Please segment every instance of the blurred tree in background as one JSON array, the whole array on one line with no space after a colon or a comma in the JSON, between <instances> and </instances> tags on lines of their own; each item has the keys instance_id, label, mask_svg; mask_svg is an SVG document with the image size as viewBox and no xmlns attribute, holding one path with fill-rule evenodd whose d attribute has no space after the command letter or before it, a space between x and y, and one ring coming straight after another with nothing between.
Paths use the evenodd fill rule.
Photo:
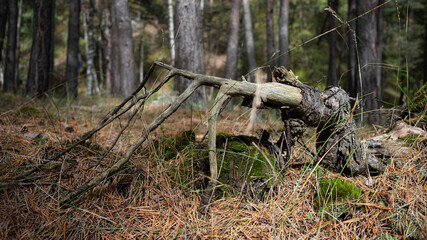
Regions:
<instances>
[{"instance_id":1,"label":"blurred tree in background","mask_svg":"<svg viewBox=\"0 0 427 240\"><path fill-rule=\"evenodd\" d=\"M186 3L196 5L200 13L197 40L203 50L199 55L203 55L201 67L209 75L225 76L239 79L255 67L250 64L262 69L267 80L268 66L286 65L305 83L323 88L329 85L337 85L343 87L355 96L361 96L359 74L369 69L375 82L371 87L362 83L363 95L370 96L375 92L373 109L383 106L388 107L410 101L411 96L427 81L427 2L422 0L405 1L401 0L394 1L386 0L368 1L371 6L355 0L250 0L240 1L218 0L199 0ZM130 93L138 80L137 76L155 60L172 63L171 45L175 44L171 39L179 41L186 26L170 20L172 15L176 16L183 13L177 6L181 1L174 0L81 0L81 12L79 22L79 50L82 59L77 59L79 70L78 92L84 93L89 83L86 69L91 63L99 80L99 88L102 93L113 93L124 96ZM34 86L45 81L34 81L35 52L31 53L31 46L40 38L38 28L33 27L40 19L35 10L41 1L22 1L22 16L17 17L22 23L17 35L21 39L17 44L19 63L15 91L32 95L48 90L46 86L61 96L65 96L68 30L70 15L69 1L59 0L55 1L54 23L54 66L48 64L52 59L47 59L45 66L49 65L49 69L39 73L49 78L47 85L38 91ZM6 39L8 14L10 10L5 4L11 1L0 0L0 57L1 73L5 73L6 46L10 40ZM120 22L116 19L111 9L115 2L128 6L127 37L131 33L131 41L124 41L124 34L116 32L114 25ZM85 48L88 40L84 39L83 15L91 12L93 20L93 62ZM247 11L251 16L254 54L248 54L244 19L243 3L247 3ZM196 58L184 58L177 52L175 65L185 68L185 64L194 63ZM134 63L119 58L117 54L131 47ZM125 72L131 80L125 83L123 76L116 75L125 61L129 70ZM363 57L364 48L371 44L382 47L370 52L371 59ZM364 27L370 30L378 28L374 42L366 38ZM3 91L10 89L0 73ZM372 14L371 25L362 23ZM191 53L197 46L188 44ZM47 48L39 46L32 50ZM175 12L169 11L172 4ZM50 26L47 21L42 27ZM255 56L249 62L248 56ZM28 85L28 91L23 90Z\"/></svg>"}]
</instances>

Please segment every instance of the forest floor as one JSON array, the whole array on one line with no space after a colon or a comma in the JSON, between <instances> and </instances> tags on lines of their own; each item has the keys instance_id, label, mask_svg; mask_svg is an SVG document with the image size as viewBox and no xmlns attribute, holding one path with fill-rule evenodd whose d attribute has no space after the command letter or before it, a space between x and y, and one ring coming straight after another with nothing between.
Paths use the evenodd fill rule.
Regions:
<instances>
[{"instance_id":1,"label":"forest floor","mask_svg":"<svg viewBox=\"0 0 427 240\"><path fill-rule=\"evenodd\" d=\"M107 126L86 142L56 161L49 160L69 146L92 128L120 101L116 99L94 98L71 103L62 102L54 98L38 101L2 94L0 103L0 239L234 239L427 239L427 219L426 152L422 142L414 141L408 144L411 150L406 158L394 158L382 174L369 178L364 176L346 177L312 165L312 157L301 145L293 154L290 165L283 171L274 170L268 181L269 188L260 196L252 196L245 191L213 196L207 214L200 214L199 207L203 190L194 183L181 181L177 175L193 155L179 150L175 156L169 156L163 143L191 129L195 132L195 144L203 145L206 140L208 110L179 110L169 118L150 136L149 141L138 150L124 169L99 185L80 196L79 203L64 209L59 203L61 198L102 172L123 155L150 121L162 111L163 106L146 106L142 115L132 122L109 154L102 158L129 116L125 115L120 119ZM236 107L231 111L223 112L219 118L218 131L234 135L250 135L258 137L261 129L271 129L275 140L278 135L273 133L282 129L282 121L273 113L267 112L249 129L249 108ZM335 184L325 191L330 193L326 200L321 186L331 181ZM363 136L380 134L370 129L359 129ZM309 133L304 140L309 149L314 141ZM353 193L340 196L340 191L349 191Z\"/></svg>"}]
</instances>

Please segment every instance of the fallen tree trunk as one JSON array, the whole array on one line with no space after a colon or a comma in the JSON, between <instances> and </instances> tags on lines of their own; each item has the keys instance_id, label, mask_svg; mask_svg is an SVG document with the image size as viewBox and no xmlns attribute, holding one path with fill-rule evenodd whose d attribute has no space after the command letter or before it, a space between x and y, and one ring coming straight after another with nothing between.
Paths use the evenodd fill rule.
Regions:
<instances>
[{"instance_id":1,"label":"fallen tree trunk","mask_svg":"<svg viewBox=\"0 0 427 240\"><path fill-rule=\"evenodd\" d=\"M354 175L367 173L369 163L362 156L358 141L356 137L354 120L352 122L352 110L348 94L343 90L337 87L329 88L324 91L301 83L294 75L283 67L276 69L274 75L278 82L262 84L257 84L244 81L238 81L216 77L201 75L178 69L160 62L155 62L146 77L145 82L156 65L170 71L161 83L162 85L175 76L182 76L194 82L178 98L175 103L171 104L167 109L152 122L123 157L105 171L69 194L62 199L61 204L70 204L81 194L99 184L107 178L121 169L129 160L135 150L144 143L150 133L156 129L159 125L181 106L181 105L198 87L203 85L216 87L220 89L209 117L209 155L211 183L214 187L217 178L216 139L216 120L222 106L229 98L237 96L249 99L259 99L262 105L272 108L280 109L284 121L291 119L299 119L309 126L315 127L319 134L316 140L317 154L316 160L334 171ZM104 120L95 131L91 131L85 137L86 139L106 125ZM144 100L150 96L161 87L158 86L148 94L144 94ZM127 100L134 98L143 87L141 85ZM124 105L125 101L117 107L112 114L116 114ZM110 113L107 118L113 122L113 117Z\"/></svg>"}]
</instances>

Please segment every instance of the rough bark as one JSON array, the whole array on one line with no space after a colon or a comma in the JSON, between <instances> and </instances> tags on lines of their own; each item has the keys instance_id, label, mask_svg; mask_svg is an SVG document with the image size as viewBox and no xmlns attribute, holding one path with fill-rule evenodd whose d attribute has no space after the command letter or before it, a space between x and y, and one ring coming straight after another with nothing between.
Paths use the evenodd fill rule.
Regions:
<instances>
[{"instance_id":1,"label":"rough bark","mask_svg":"<svg viewBox=\"0 0 427 240\"><path fill-rule=\"evenodd\" d=\"M361 158L361 152L355 132L356 128L351 116L351 110L350 99L347 93L340 88L336 87L332 87L323 91L313 88L303 88L303 101L298 107L289 111L295 119L296 117L302 120L309 126L316 127L318 135L316 141L316 145L318 160L322 165L326 166L335 172L342 173L349 175L357 175L366 173L367 169L367 164L365 159Z\"/></svg>"},{"instance_id":2,"label":"rough bark","mask_svg":"<svg viewBox=\"0 0 427 240\"><path fill-rule=\"evenodd\" d=\"M278 65L288 67L288 48L289 36L288 32L289 20L289 0L280 0L279 19L279 52L279 61Z\"/></svg>"},{"instance_id":3,"label":"rough bark","mask_svg":"<svg viewBox=\"0 0 427 240\"><path fill-rule=\"evenodd\" d=\"M99 89L101 90L103 89L105 85L104 68L104 64L103 59L104 61L104 55L103 50L105 49L103 45L104 45L103 41L102 40L101 34L99 34L97 39L98 61L99 83ZM102 29L103 28L99 28L100 33ZM102 18L103 17L99 18L102 19Z\"/></svg>"},{"instance_id":4,"label":"rough bark","mask_svg":"<svg viewBox=\"0 0 427 240\"><path fill-rule=\"evenodd\" d=\"M20 38L20 34L22 22L22 14L23 4L23 0L20 0L19 3L18 11L17 24L16 46L16 48L15 53L16 51L15 59L16 57L15 66L15 73L14 75L16 79L17 85L18 89L19 88L22 82L21 82L19 77L20 57L20 53L21 45Z\"/></svg>"},{"instance_id":5,"label":"rough bark","mask_svg":"<svg viewBox=\"0 0 427 240\"><path fill-rule=\"evenodd\" d=\"M108 93L112 93L112 76L111 78L112 70L112 63L111 59L112 49L112 41L111 32L110 30L112 26L111 25L111 16L109 8L105 9L105 27L102 35L106 43L104 46L104 54L106 66L106 89Z\"/></svg>"},{"instance_id":6,"label":"rough bark","mask_svg":"<svg viewBox=\"0 0 427 240\"><path fill-rule=\"evenodd\" d=\"M3 50L4 40L6 29L7 20L8 10L8 0L0 0L0 84L3 84L3 74L2 70L3 62L3 56L2 58Z\"/></svg>"},{"instance_id":7,"label":"rough bark","mask_svg":"<svg viewBox=\"0 0 427 240\"><path fill-rule=\"evenodd\" d=\"M239 49L238 42L239 29L240 19L240 0L233 0L230 13L230 17L228 33L229 35L227 49L227 54L225 74L225 78L230 79L235 79L236 75L237 64L238 54L238 47Z\"/></svg>"},{"instance_id":8,"label":"rough bark","mask_svg":"<svg viewBox=\"0 0 427 240\"><path fill-rule=\"evenodd\" d=\"M80 0L70 0L69 5L69 13L70 11L68 29L67 52L66 75L67 91L67 95L69 99L76 98L78 94L78 64L79 44L80 8Z\"/></svg>"},{"instance_id":9,"label":"rough bark","mask_svg":"<svg viewBox=\"0 0 427 240\"><path fill-rule=\"evenodd\" d=\"M347 37L346 37L348 48L348 67L349 71L348 78L348 91L351 97L356 98L358 91L356 81L356 74L358 71L357 65L356 50L356 18L357 14L356 9L356 0L348 0L348 14L349 28L347 32Z\"/></svg>"},{"instance_id":10,"label":"rough bark","mask_svg":"<svg viewBox=\"0 0 427 240\"><path fill-rule=\"evenodd\" d=\"M254 71L257 65L256 62L254 46L253 34L252 25L251 11L250 8L249 0L243 0L244 23L245 27L246 48L247 52L248 64L248 80L252 82L256 81L255 80L255 75L253 71Z\"/></svg>"},{"instance_id":11,"label":"rough bark","mask_svg":"<svg viewBox=\"0 0 427 240\"><path fill-rule=\"evenodd\" d=\"M5 71L4 80L3 91L7 92L11 92L15 93L17 90L17 81L15 68L17 59L16 60L17 32L18 6L18 2L15 0L10 0L8 5L9 9L8 14L8 24L7 39L7 43L5 63Z\"/></svg>"},{"instance_id":12,"label":"rough bark","mask_svg":"<svg viewBox=\"0 0 427 240\"><path fill-rule=\"evenodd\" d=\"M84 18L88 21L84 21L85 27L86 52L86 59L87 67L86 65L87 81L87 96L91 96L93 92L99 94L99 90L97 82L97 76L95 68L94 57L95 53L94 46L94 36L93 32L94 26L93 21L95 8L94 4L94 0L89 0L88 18Z\"/></svg>"},{"instance_id":13,"label":"rough bark","mask_svg":"<svg viewBox=\"0 0 427 240\"><path fill-rule=\"evenodd\" d=\"M139 82L142 82L144 77L144 33L142 33L140 40L140 47L139 52L140 52L139 56L140 60L139 73Z\"/></svg>"},{"instance_id":14,"label":"rough bark","mask_svg":"<svg viewBox=\"0 0 427 240\"><path fill-rule=\"evenodd\" d=\"M178 0L175 2L176 32L177 32L175 45L176 49L176 55L175 64L177 68L188 70L195 73L204 73L203 54L203 39L200 38L200 31L202 22L200 18L200 7L191 0ZM177 76L174 80L174 90L180 93L184 92L189 84L189 82L183 78ZM193 105L201 107L205 105L205 94L203 90L198 90L191 99Z\"/></svg>"},{"instance_id":15,"label":"rough bark","mask_svg":"<svg viewBox=\"0 0 427 240\"><path fill-rule=\"evenodd\" d=\"M272 77L272 70L275 66L274 62L273 55L275 51L274 34L274 6L274 1L272 0L266 0L266 22L267 44L267 60L268 64L267 71L267 81L271 83Z\"/></svg>"},{"instance_id":16,"label":"rough bark","mask_svg":"<svg viewBox=\"0 0 427 240\"><path fill-rule=\"evenodd\" d=\"M33 36L30 61L26 90L27 95L34 96L43 97L43 94L48 91L51 84L54 64L54 57L53 53L54 47L54 11L55 1L51 0L35 0L34 6L33 25Z\"/></svg>"},{"instance_id":17,"label":"rough bark","mask_svg":"<svg viewBox=\"0 0 427 240\"><path fill-rule=\"evenodd\" d=\"M377 52L376 53L377 62L376 71L376 80L377 98L381 100L381 93L382 71L382 67L381 62L382 64L383 42L383 38L384 18L384 7L380 7L378 10L377 19L377 29L376 48ZM384 4L384 0L378 0L378 5Z\"/></svg>"},{"instance_id":18,"label":"rough bark","mask_svg":"<svg viewBox=\"0 0 427 240\"><path fill-rule=\"evenodd\" d=\"M112 68L112 74L113 80L112 89L113 93L118 93L123 97L129 96L132 92L135 86L136 70L134 58L132 30L127 0L114 0L112 6L113 25L112 30L112 59L113 63Z\"/></svg>"},{"instance_id":19,"label":"rough bark","mask_svg":"<svg viewBox=\"0 0 427 240\"><path fill-rule=\"evenodd\" d=\"M377 33L377 19L378 11L370 11L378 6L378 0L359 0L357 3L357 15L360 16L357 20L357 28L356 32L358 40L357 48L358 54L358 62L360 66L360 74L356 74L356 80L359 85L360 93L360 97L362 100L361 112L363 116L363 120L367 123L379 123L379 116L376 111L378 108L378 103L377 98L379 89L377 89L376 69L377 57L376 59L377 49L376 43Z\"/></svg>"},{"instance_id":20,"label":"rough bark","mask_svg":"<svg viewBox=\"0 0 427 240\"><path fill-rule=\"evenodd\" d=\"M329 50L329 58L328 71L327 86L338 86L337 70L336 61L336 45L337 35L336 31L331 31L328 36ZM329 6L332 11L328 11L329 24L329 28L332 29L336 27L336 20L334 15L337 11L338 7L338 0L330 0L329 2Z\"/></svg>"},{"instance_id":21,"label":"rough bark","mask_svg":"<svg viewBox=\"0 0 427 240\"><path fill-rule=\"evenodd\" d=\"M174 65L175 65L175 41L174 28L174 24L173 7L172 0L168 0L168 14L169 20L168 18L169 32L170 47L171 55L171 64Z\"/></svg>"}]
</instances>

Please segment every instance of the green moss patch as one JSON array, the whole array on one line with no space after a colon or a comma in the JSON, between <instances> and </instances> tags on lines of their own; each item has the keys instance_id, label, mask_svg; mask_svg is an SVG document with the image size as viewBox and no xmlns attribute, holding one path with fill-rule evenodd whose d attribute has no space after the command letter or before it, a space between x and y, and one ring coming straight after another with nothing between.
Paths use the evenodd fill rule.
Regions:
<instances>
[{"instance_id":1,"label":"green moss patch","mask_svg":"<svg viewBox=\"0 0 427 240\"><path fill-rule=\"evenodd\" d=\"M348 203L347 205L348 200L356 199L360 197L361 193L361 188L357 187L353 182L345 180L339 179L323 178L318 181L318 188L316 193L315 202L320 212L324 211L329 213L336 218L348 212L349 208Z\"/></svg>"},{"instance_id":2,"label":"green moss patch","mask_svg":"<svg viewBox=\"0 0 427 240\"><path fill-rule=\"evenodd\" d=\"M28 115L26 116L31 116L33 117L41 115L42 112L38 109L32 106L22 106L17 112L21 114Z\"/></svg>"},{"instance_id":3,"label":"green moss patch","mask_svg":"<svg viewBox=\"0 0 427 240\"><path fill-rule=\"evenodd\" d=\"M253 146L252 142L258 143L258 138L247 136L233 136L223 133L217 134L217 159L219 178L218 176L219 186L217 196L234 196L238 194L249 194L253 197L260 197L270 186L267 180L271 178L272 170L266 158L274 165L275 160L266 153L261 153L257 148ZM160 145L165 160L169 161L170 167L168 174L174 182L186 188L190 188L196 190L200 190L205 187L208 181L206 177L210 175L209 168L208 145L195 144L195 134L191 131L186 131L177 137L164 140ZM183 157L177 158L178 153Z\"/></svg>"}]
</instances>

